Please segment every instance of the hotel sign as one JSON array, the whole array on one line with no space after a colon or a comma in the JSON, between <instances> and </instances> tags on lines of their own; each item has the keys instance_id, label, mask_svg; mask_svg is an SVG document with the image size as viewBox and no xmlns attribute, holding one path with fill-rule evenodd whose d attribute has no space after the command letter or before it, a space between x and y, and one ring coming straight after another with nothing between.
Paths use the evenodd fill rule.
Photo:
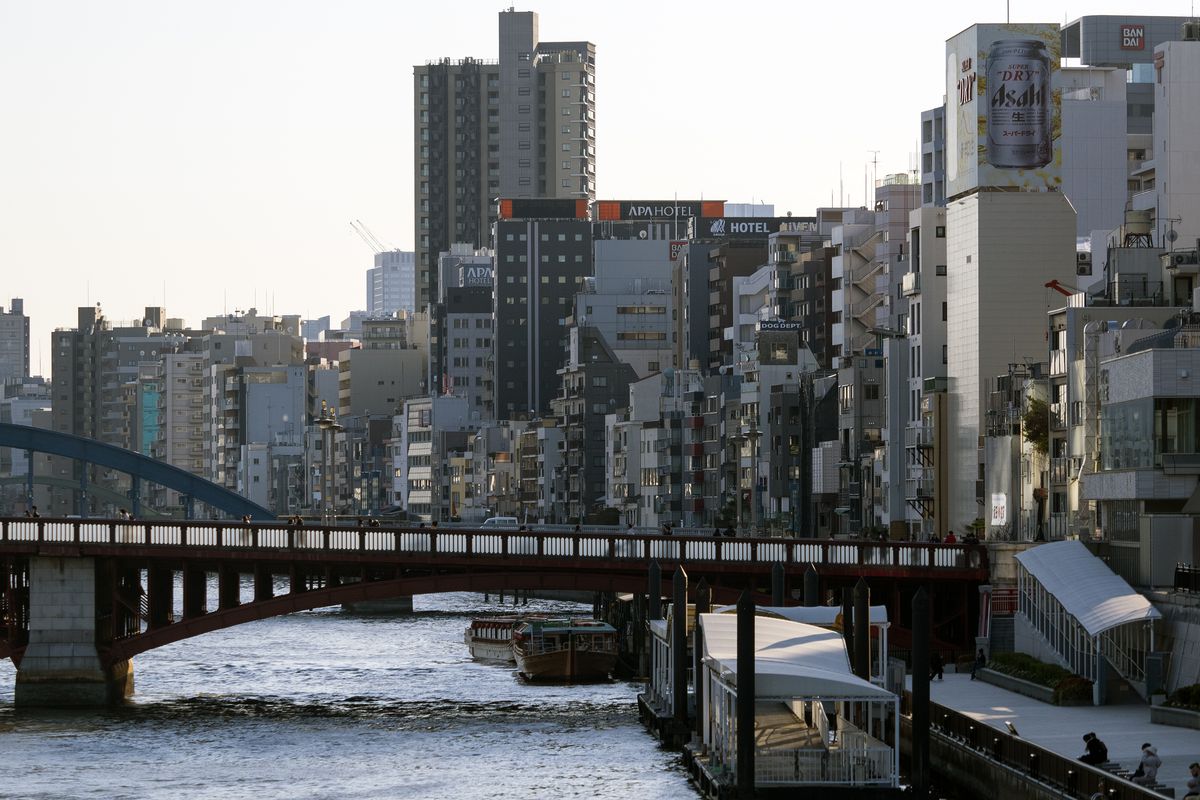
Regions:
<instances>
[{"instance_id":1,"label":"hotel sign","mask_svg":"<svg viewBox=\"0 0 1200 800\"><path fill-rule=\"evenodd\" d=\"M600 201L596 203L596 221L647 220L665 220L686 219L702 216L718 216L724 214L724 201L680 200L637 200L633 201Z\"/></svg>"}]
</instances>

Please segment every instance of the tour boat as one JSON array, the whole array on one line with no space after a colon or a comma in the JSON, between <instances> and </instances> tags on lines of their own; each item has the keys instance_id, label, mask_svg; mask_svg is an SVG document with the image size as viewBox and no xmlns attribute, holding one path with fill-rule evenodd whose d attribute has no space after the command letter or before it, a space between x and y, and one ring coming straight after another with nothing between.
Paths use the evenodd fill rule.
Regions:
<instances>
[{"instance_id":1,"label":"tour boat","mask_svg":"<svg viewBox=\"0 0 1200 800\"><path fill-rule=\"evenodd\" d=\"M512 644L513 629L524 618L516 616L493 616L473 619L464 632L464 640L473 658L480 660L497 661L512 663L514 659Z\"/></svg>"},{"instance_id":2,"label":"tour boat","mask_svg":"<svg viewBox=\"0 0 1200 800\"><path fill-rule=\"evenodd\" d=\"M558 618L522 621L514 628L512 640L512 649L519 673L527 679L538 680L567 680L572 681L605 679L612 673L617 659L617 631L608 623L587 619Z\"/></svg>"}]
</instances>

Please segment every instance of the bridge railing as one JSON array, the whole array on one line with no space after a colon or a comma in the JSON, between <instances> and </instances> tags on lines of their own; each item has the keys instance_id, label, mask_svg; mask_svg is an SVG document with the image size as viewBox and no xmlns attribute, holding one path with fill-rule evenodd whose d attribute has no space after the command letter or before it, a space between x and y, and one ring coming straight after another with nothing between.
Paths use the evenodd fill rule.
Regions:
<instances>
[{"instance_id":1,"label":"bridge railing","mask_svg":"<svg viewBox=\"0 0 1200 800\"><path fill-rule=\"evenodd\" d=\"M0 543L103 544L118 546L214 548L253 551L286 551L537 558L741 563L830 564L861 567L987 570L987 551L978 545L904 542L878 542L838 540L737 538L644 534L511 531L395 527L309 526L211 521L151 521L8 518L0 521Z\"/></svg>"}]
</instances>

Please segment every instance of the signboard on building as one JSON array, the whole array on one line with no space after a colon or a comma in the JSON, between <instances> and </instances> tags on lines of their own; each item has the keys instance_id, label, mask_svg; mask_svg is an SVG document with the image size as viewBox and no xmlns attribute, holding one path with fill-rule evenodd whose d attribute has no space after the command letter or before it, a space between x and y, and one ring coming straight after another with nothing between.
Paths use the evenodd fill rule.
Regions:
<instances>
[{"instance_id":1,"label":"signboard on building","mask_svg":"<svg viewBox=\"0 0 1200 800\"><path fill-rule=\"evenodd\" d=\"M1008 520L1008 510L1007 497L1005 493L993 493L991 496L991 503L990 524L993 526L1003 526L1007 524Z\"/></svg>"},{"instance_id":2,"label":"signboard on building","mask_svg":"<svg viewBox=\"0 0 1200 800\"><path fill-rule=\"evenodd\" d=\"M1145 49L1145 24L1124 23L1120 25L1120 48L1123 50L1132 50L1141 51Z\"/></svg>"},{"instance_id":3,"label":"signboard on building","mask_svg":"<svg viewBox=\"0 0 1200 800\"><path fill-rule=\"evenodd\" d=\"M678 200L634 200L630 201L597 201L595 220L601 221L643 220L647 221L685 219L703 216L721 216L724 212L724 201Z\"/></svg>"},{"instance_id":4,"label":"signboard on building","mask_svg":"<svg viewBox=\"0 0 1200 800\"><path fill-rule=\"evenodd\" d=\"M684 240L674 240L670 242L669 257L673 263L679 256L683 249L687 246L688 242Z\"/></svg>"},{"instance_id":5,"label":"signboard on building","mask_svg":"<svg viewBox=\"0 0 1200 800\"><path fill-rule=\"evenodd\" d=\"M1059 25L1052 23L975 25L947 41L946 192L948 198L982 188L1002 188L1021 191L1048 191L1060 189L1062 183L1061 92L1057 85L1061 51Z\"/></svg>"},{"instance_id":6,"label":"signboard on building","mask_svg":"<svg viewBox=\"0 0 1200 800\"><path fill-rule=\"evenodd\" d=\"M816 218L776 217L722 217L704 217L694 221L693 239L765 239L770 235L781 231L794 232L798 230L815 230ZM811 228L799 228L807 223Z\"/></svg>"},{"instance_id":7,"label":"signboard on building","mask_svg":"<svg viewBox=\"0 0 1200 800\"><path fill-rule=\"evenodd\" d=\"M769 320L765 320L758 323L758 329L760 332L773 331L794 331L803 329L803 324L795 321Z\"/></svg>"},{"instance_id":8,"label":"signboard on building","mask_svg":"<svg viewBox=\"0 0 1200 800\"><path fill-rule=\"evenodd\" d=\"M476 264L465 264L460 267L460 285L464 287L477 286L491 286L493 279L493 269L490 265Z\"/></svg>"},{"instance_id":9,"label":"signboard on building","mask_svg":"<svg viewBox=\"0 0 1200 800\"><path fill-rule=\"evenodd\" d=\"M499 200L498 217L501 219L588 219L588 201L584 199L554 198L516 198Z\"/></svg>"}]
</instances>

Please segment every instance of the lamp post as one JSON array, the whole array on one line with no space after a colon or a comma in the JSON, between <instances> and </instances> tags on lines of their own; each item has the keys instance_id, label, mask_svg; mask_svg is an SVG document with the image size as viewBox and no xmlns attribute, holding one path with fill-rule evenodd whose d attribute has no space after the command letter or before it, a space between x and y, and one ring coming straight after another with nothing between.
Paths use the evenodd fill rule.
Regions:
<instances>
[{"instance_id":1,"label":"lamp post","mask_svg":"<svg viewBox=\"0 0 1200 800\"><path fill-rule=\"evenodd\" d=\"M322 401L320 417L316 421L322 432L322 467L321 492L323 511L322 515L323 521L327 522L336 517L336 506L332 495L336 490L336 480L333 474L336 464L336 460L332 452L336 438L336 434L345 428L336 419L336 414L329 409L326 401Z\"/></svg>"},{"instance_id":2,"label":"lamp post","mask_svg":"<svg viewBox=\"0 0 1200 800\"><path fill-rule=\"evenodd\" d=\"M747 437L739 432L729 437L730 442L735 446L735 499L736 525L739 535L741 534L742 524L742 492L741 485L742 481L741 476L741 446L747 441Z\"/></svg>"},{"instance_id":3,"label":"lamp post","mask_svg":"<svg viewBox=\"0 0 1200 800\"><path fill-rule=\"evenodd\" d=\"M745 433L750 444L751 466L751 492L750 496L751 508L751 535L757 533L759 527L758 488L758 443L762 434L757 427L753 427Z\"/></svg>"}]
</instances>

